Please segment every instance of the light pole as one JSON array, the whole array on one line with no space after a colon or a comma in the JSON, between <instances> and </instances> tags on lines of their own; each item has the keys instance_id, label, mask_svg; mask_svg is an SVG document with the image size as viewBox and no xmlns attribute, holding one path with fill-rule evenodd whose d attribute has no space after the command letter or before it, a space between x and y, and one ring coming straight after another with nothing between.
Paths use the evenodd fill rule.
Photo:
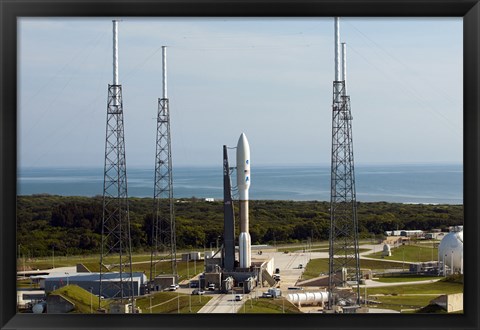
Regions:
<instances>
[{"instance_id":1,"label":"light pole","mask_svg":"<svg viewBox=\"0 0 480 330\"><path fill-rule=\"evenodd\" d=\"M242 286L243 290L243 294L242 298L245 297L245 283L243 287ZM245 301L243 307L244 305L244 313L246 313L246 304Z\"/></svg>"},{"instance_id":2,"label":"light pole","mask_svg":"<svg viewBox=\"0 0 480 330\"><path fill-rule=\"evenodd\" d=\"M189 295L189 312L192 313L191 304L191 295Z\"/></svg>"},{"instance_id":3,"label":"light pole","mask_svg":"<svg viewBox=\"0 0 480 330\"><path fill-rule=\"evenodd\" d=\"M367 291L367 287L366 282L364 287L365 289L365 307L368 307Z\"/></svg>"},{"instance_id":4,"label":"light pole","mask_svg":"<svg viewBox=\"0 0 480 330\"><path fill-rule=\"evenodd\" d=\"M454 251L452 251L451 256L451 270L450 275L453 275L454 274L453 259Z\"/></svg>"},{"instance_id":5,"label":"light pole","mask_svg":"<svg viewBox=\"0 0 480 330\"><path fill-rule=\"evenodd\" d=\"M93 313L93 303L92 296L93 298L92 290L93 292L93 287L91 287L89 288L90 292L90 313Z\"/></svg>"},{"instance_id":6,"label":"light pole","mask_svg":"<svg viewBox=\"0 0 480 330\"><path fill-rule=\"evenodd\" d=\"M446 270L445 257L446 259L447 255L446 253L443 258L443 263L444 277L447 277Z\"/></svg>"}]
</instances>

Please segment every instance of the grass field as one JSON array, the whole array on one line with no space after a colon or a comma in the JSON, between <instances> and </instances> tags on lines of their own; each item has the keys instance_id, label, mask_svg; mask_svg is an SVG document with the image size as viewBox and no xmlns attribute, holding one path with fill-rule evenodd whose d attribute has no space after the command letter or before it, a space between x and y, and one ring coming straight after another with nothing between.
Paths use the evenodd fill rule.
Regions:
<instances>
[{"instance_id":1,"label":"grass field","mask_svg":"<svg viewBox=\"0 0 480 330\"><path fill-rule=\"evenodd\" d=\"M409 282L418 281L422 281L441 278L442 277L434 276L428 276L406 275L404 276L389 276L379 277L376 281L384 283Z\"/></svg>"},{"instance_id":2,"label":"grass field","mask_svg":"<svg viewBox=\"0 0 480 330\"><path fill-rule=\"evenodd\" d=\"M243 306L238 310L238 313L266 313L270 314L281 313L291 314L296 313L300 313L299 309L284 298L282 297L275 299L261 299L263 298L255 299L249 299L245 301Z\"/></svg>"},{"instance_id":3,"label":"grass field","mask_svg":"<svg viewBox=\"0 0 480 330\"><path fill-rule=\"evenodd\" d=\"M80 287L76 285L68 285L56 290L51 292L51 294L59 294L63 296L75 304L75 308L73 313L91 313L91 307L94 314L98 308L98 297L94 295ZM111 300L105 299L101 303L101 308L109 309L108 308Z\"/></svg>"},{"instance_id":4,"label":"grass field","mask_svg":"<svg viewBox=\"0 0 480 330\"><path fill-rule=\"evenodd\" d=\"M303 274L303 279L310 279L318 276L322 273L327 275L329 268L329 258L319 258L317 259L311 259L307 265L305 270ZM402 263L398 263L380 260L376 260L360 259L360 267L374 270L395 269L402 269ZM407 262L404 266L408 268Z\"/></svg>"},{"instance_id":5,"label":"grass field","mask_svg":"<svg viewBox=\"0 0 480 330\"><path fill-rule=\"evenodd\" d=\"M191 295L174 292L159 292L152 295L150 301L150 296L146 296L136 300L136 304L142 309L142 313L162 313L166 314L179 313L196 313L212 298L208 296ZM150 305L153 308L150 310Z\"/></svg>"},{"instance_id":6,"label":"grass field","mask_svg":"<svg viewBox=\"0 0 480 330\"><path fill-rule=\"evenodd\" d=\"M382 303L377 307L397 310L408 309L418 309L427 306L431 300L441 295L456 293L463 293L464 289L463 282L447 280L439 280L438 282L426 284L406 285L372 288L367 289L368 300L375 299ZM364 294L363 289L361 289L361 294Z\"/></svg>"},{"instance_id":7,"label":"grass field","mask_svg":"<svg viewBox=\"0 0 480 330\"><path fill-rule=\"evenodd\" d=\"M387 257L382 257L382 253L381 251L367 255L368 257L381 259L386 260L393 260L409 262L420 262L433 261L437 260L438 252L438 248L431 245L421 244L423 245L401 245L396 248L392 248L391 251L392 255Z\"/></svg>"},{"instance_id":8,"label":"grass field","mask_svg":"<svg viewBox=\"0 0 480 330\"><path fill-rule=\"evenodd\" d=\"M99 255L93 255L91 256L76 256L55 258L55 267L75 266L80 262L93 272L99 272ZM195 272L200 273L203 269L203 261L190 261L187 267L187 262L183 261L177 261L177 271L179 275L179 281L185 280L194 276ZM150 255L136 255L132 256L132 268L134 272L144 272L148 277L150 274ZM31 261L25 263L27 269L51 269L53 264L53 260L44 258ZM155 275L164 274L171 274L171 265L169 261L161 261L156 263ZM114 257L107 257L105 263L113 263L118 260ZM22 270L23 264L19 262L19 270ZM118 268L113 268L112 271L118 271Z\"/></svg>"},{"instance_id":9,"label":"grass field","mask_svg":"<svg viewBox=\"0 0 480 330\"><path fill-rule=\"evenodd\" d=\"M384 309L390 309L400 311L406 309L419 309L428 305L436 296L428 295L402 296L385 296L373 297L369 295L369 300L374 298L380 302L379 304L375 304L369 303L369 307L376 307Z\"/></svg>"}]
</instances>

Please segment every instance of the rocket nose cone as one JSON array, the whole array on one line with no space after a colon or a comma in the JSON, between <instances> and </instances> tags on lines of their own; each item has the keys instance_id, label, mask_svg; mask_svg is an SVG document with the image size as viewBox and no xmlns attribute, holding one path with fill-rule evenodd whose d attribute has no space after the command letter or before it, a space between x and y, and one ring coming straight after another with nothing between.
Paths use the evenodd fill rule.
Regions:
<instances>
[{"instance_id":1,"label":"rocket nose cone","mask_svg":"<svg viewBox=\"0 0 480 330\"><path fill-rule=\"evenodd\" d=\"M243 133L242 133L238 141L237 146L237 162L239 158L243 158L248 159L250 158L250 150L249 143L245 134Z\"/></svg>"},{"instance_id":2,"label":"rocket nose cone","mask_svg":"<svg viewBox=\"0 0 480 330\"><path fill-rule=\"evenodd\" d=\"M239 138L237 145L237 148L242 148L246 146L249 146L248 140L245 134L246 133L242 133Z\"/></svg>"}]
</instances>

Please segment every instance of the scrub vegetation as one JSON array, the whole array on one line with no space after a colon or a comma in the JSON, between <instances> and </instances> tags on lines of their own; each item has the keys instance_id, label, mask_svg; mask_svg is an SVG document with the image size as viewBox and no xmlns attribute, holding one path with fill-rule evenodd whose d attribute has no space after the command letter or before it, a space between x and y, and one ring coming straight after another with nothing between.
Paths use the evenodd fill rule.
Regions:
<instances>
[{"instance_id":1,"label":"scrub vegetation","mask_svg":"<svg viewBox=\"0 0 480 330\"><path fill-rule=\"evenodd\" d=\"M17 196L17 243L19 248L18 255L33 258L52 256L65 256L94 254L99 252L102 220L102 197L71 197L42 194L42 195ZM262 201L252 200L250 204L250 233L253 244L303 244L313 236L313 241L328 241L330 215L329 210L329 202L307 201ZM358 203L359 234L361 239L370 238L372 234L382 236L385 230L408 229L428 230L432 228L446 229L450 225L463 225L463 205L415 205L395 203L378 202L376 203ZM201 249L216 245L217 239L223 235L223 201L210 202L192 197L193 198L176 200L175 207L177 235L177 249ZM153 198L129 198L132 247L135 253L148 252L152 226L153 212ZM167 203L161 206L161 214L165 215L169 214Z\"/></svg>"}]
</instances>

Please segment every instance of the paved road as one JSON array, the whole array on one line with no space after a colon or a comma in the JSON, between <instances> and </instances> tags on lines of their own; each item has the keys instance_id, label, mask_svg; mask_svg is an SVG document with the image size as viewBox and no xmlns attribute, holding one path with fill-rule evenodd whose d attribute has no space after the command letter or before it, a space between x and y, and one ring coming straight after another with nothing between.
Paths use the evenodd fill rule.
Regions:
<instances>
[{"instance_id":1,"label":"paved road","mask_svg":"<svg viewBox=\"0 0 480 330\"><path fill-rule=\"evenodd\" d=\"M215 294L211 300L204 306L200 309L198 313L237 313L239 309L243 306L243 301L238 302L233 298L236 297L232 294Z\"/></svg>"}]
</instances>

